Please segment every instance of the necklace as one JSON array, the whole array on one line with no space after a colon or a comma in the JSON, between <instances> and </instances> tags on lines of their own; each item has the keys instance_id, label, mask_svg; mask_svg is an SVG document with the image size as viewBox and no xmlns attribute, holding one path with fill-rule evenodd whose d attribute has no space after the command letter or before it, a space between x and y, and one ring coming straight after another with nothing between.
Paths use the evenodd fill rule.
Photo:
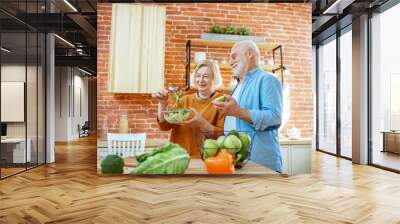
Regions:
<instances>
[{"instance_id":1,"label":"necklace","mask_svg":"<svg viewBox=\"0 0 400 224\"><path fill-rule=\"evenodd\" d=\"M197 92L197 97L200 99L205 100L211 98L215 95L215 92L213 92L210 96L206 97L199 96L201 95L199 94L201 93Z\"/></svg>"}]
</instances>

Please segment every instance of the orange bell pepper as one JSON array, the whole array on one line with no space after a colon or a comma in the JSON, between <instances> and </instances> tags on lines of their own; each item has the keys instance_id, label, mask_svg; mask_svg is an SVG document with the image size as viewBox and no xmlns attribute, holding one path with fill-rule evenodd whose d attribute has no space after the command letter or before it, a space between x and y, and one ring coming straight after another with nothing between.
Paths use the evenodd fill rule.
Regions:
<instances>
[{"instance_id":1,"label":"orange bell pepper","mask_svg":"<svg viewBox=\"0 0 400 224\"><path fill-rule=\"evenodd\" d=\"M207 158L205 161L205 165L208 173L211 174L230 174L234 173L233 157L227 150L223 149L216 155L217 156Z\"/></svg>"}]
</instances>

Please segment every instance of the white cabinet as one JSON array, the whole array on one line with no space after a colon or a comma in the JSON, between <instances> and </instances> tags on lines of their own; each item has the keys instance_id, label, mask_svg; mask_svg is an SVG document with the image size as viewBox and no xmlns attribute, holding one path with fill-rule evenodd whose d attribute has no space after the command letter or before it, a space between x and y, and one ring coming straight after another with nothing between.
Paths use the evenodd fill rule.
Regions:
<instances>
[{"instance_id":1,"label":"white cabinet","mask_svg":"<svg viewBox=\"0 0 400 224\"><path fill-rule=\"evenodd\" d=\"M12 158L13 156L12 162L15 163L20 163L31 162L32 153L31 152L32 142L30 138L27 138L27 146L25 151L25 138L8 138L6 139L2 139L1 141L2 147L11 147L12 151Z\"/></svg>"},{"instance_id":2,"label":"white cabinet","mask_svg":"<svg viewBox=\"0 0 400 224\"><path fill-rule=\"evenodd\" d=\"M288 161L289 163L288 158L288 151L289 151L288 149L289 147L285 145L281 145L281 153L283 169L282 172L284 174L288 174L289 166Z\"/></svg>"},{"instance_id":3,"label":"white cabinet","mask_svg":"<svg viewBox=\"0 0 400 224\"><path fill-rule=\"evenodd\" d=\"M292 145L289 140L284 143L285 144L281 144L281 151L283 167L283 174L291 175L300 174L311 173L311 144L296 144L294 141Z\"/></svg>"},{"instance_id":4,"label":"white cabinet","mask_svg":"<svg viewBox=\"0 0 400 224\"><path fill-rule=\"evenodd\" d=\"M27 142L27 146L25 151L25 139L21 139L20 141L16 141L16 144L13 153L13 163L20 163L31 162L32 155L31 150L32 143L30 139L28 137Z\"/></svg>"}]
</instances>

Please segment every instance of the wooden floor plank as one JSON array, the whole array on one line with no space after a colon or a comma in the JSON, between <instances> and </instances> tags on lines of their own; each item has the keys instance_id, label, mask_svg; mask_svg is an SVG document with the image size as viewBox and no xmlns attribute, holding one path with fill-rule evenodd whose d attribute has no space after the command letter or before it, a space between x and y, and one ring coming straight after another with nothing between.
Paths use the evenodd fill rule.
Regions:
<instances>
[{"instance_id":1,"label":"wooden floor plank","mask_svg":"<svg viewBox=\"0 0 400 224\"><path fill-rule=\"evenodd\" d=\"M101 176L96 174L96 140L90 137L65 144L56 144L56 163L37 168L0 181L0 223L179 223L400 223L400 175L368 166L355 165L348 161L318 152L313 153L313 173L309 175L299 175L287 178L278 176L252 177L248 176L215 178L206 176L170 177Z\"/></svg>"}]
</instances>

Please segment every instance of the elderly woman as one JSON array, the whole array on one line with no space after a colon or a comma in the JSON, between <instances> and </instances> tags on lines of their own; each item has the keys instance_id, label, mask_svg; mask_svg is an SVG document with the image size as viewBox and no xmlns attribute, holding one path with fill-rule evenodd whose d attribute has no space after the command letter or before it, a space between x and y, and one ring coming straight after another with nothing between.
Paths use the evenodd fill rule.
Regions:
<instances>
[{"instance_id":1,"label":"elderly woman","mask_svg":"<svg viewBox=\"0 0 400 224\"><path fill-rule=\"evenodd\" d=\"M197 65L191 77L191 82L198 92L192 94L183 96L180 103L183 108L188 108L192 111L194 115L190 120L176 124L167 123L164 118L164 111L166 111L168 106L168 91L164 89L152 95L159 101L157 119L161 130L172 130L170 138L170 141L178 144L185 148L192 157L196 158L200 157L200 152L196 133L203 132L223 131L224 125L224 114L216 109L211 102L218 97L222 95L216 91L222 83L222 81L218 65L215 61L209 60L205 60Z\"/></svg>"}]
</instances>

